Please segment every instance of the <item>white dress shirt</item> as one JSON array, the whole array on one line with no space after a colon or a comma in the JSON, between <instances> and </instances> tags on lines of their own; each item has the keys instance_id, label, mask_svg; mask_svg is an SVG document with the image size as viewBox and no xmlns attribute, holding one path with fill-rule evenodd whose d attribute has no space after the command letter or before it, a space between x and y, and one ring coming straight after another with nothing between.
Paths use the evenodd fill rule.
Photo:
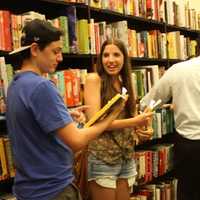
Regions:
<instances>
[{"instance_id":1,"label":"white dress shirt","mask_svg":"<svg viewBox=\"0 0 200 200\"><path fill-rule=\"evenodd\" d=\"M200 56L192 59L182 62L175 64L167 70L161 78L150 91L141 101L142 106L149 104L151 99L157 100L160 99L165 103L168 102L172 97L172 102L174 106L175 127L178 133L184 137L193 140L200 139Z\"/></svg>"}]
</instances>

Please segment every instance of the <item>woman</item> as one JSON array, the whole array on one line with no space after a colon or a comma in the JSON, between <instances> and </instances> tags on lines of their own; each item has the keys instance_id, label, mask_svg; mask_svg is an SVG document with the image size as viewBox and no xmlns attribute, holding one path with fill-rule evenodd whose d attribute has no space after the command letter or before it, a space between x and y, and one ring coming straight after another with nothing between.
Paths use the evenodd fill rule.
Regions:
<instances>
[{"instance_id":1,"label":"woman","mask_svg":"<svg viewBox=\"0 0 200 200\"><path fill-rule=\"evenodd\" d=\"M117 120L115 120L110 124L108 129L99 137L90 143L88 148L89 152L88 163L88 177L90 193L93 200L107 199L112 200L129 200L130 187L134 184L136 173L137 175L135 163L133 157L134 141L132 133L135 128L143 127L148 125L152 115L152 112L146 112L140 115L135 116L136 110L136 103L134 98L134 94L131 82L131 70L129 64L127 50L123 43L119 40L113 39L115 40L107 40L103 43L97 65L97 73L92 73L87 76L84 92L85 104L90 106L86 112L88 119L103 106L117 93L121 93L123 86L127 89L129 97L124 110L121 113ZM152 130L141 131L140 134L145 138L149 138L151 134Z\"/></svg>"}]
</instances>

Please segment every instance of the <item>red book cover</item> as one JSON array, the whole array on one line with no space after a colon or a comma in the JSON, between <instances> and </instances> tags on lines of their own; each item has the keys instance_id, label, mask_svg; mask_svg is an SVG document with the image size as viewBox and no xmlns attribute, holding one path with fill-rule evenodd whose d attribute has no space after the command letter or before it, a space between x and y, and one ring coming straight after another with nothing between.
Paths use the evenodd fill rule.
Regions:
<instances>
[{"instance_id":1,"label":"red book cover","mask_svg":"<svg viewBox=\"0 0 200 200\"><path fill-rule=\"evenodd\" d=\"M4 34L3 27L4 29L3 24L3 11L0 10L0 50L4 50L4 36L3 38Z\"/></svg>"},{"instance_id":2,"label":"red book cover","mask_svg":"<svg viewBox=\"0 0 200 200\"><path fill-rule=\"evenodd\" d=\"M74 106L73 90L72 86L73 72L69 70L65 70L64 73L65 84L66 92L66 102L68 107L70 107Z\"/></svg>"},{"instance_id":3,"label":"red book cover","mask_svg":"<svg viewBox=\"0 0 200 200\"><path fill-rule=\"evenodd\" d=\"M100 37L99 28L99 24L98 23L94 23L95 38L95 44L96 50L96 54L99 54L100 52Z\"/></svg>"},{"instance_id":4,"label":"red book cover","mask_svg":"<svg viewBox=\"0 0 200 200\"><path fill-rule=\"evenodd\" d=\"M162 148L160 149L159 150L159 157L158 172L159 177L160 176L164 174L164 155L163 148Z\"/></svg>"},{"instance_id":5,"label":"red book cover","mask_svg":"<svg viewBox=\"0 0 200 200\"><path fill-rule=\"evenodd\" d=\"M81 104L80 91L80 69L73 69L69 70L73 73L72 80L72 84L73 100L74 106L77 106Z\"/></svg>"},{"instance_id":6,"label":"red book cover","mask_svg":"<svg viewBox=\"0 0 200 200\"><path fill-rule=\"evenodd\" d=\"M11 34L11 27L10 29L11 21L11 15L9 11L3 11L3 29L4 33L3 31L4 43L4 50L7 51L11 51L12 49L12 44L11 39L12 41Z\"/></svg>"}]
</instances>

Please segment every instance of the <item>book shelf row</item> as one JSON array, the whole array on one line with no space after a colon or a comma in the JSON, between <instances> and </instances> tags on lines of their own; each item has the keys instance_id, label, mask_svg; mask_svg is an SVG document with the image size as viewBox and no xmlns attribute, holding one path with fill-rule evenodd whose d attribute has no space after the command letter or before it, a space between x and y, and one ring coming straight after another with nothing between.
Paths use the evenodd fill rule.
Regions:
<instances>
[{"instance_id":1,"label":"book shelf row","mask_svg":"<svg viewBox=\"0 0 200 200\"><path fill-rule=\"evenodd\" d=\"M137 171L137 176L136 181L138 185L143 185L147 183L152 181L154 179L165 174L173 169L173 144L157 144L142 150L136 150L134 157L136 161Z\"/></svg>"},{"instance_id":2,"label":"book shelf row","mask_svg":"<svg viewBox=\"0 0 200 200\"><path fill-rule=\"evenodd\" d=\"M62 10L64 6L68 6L75 5L79 9L79 13L85 14L89 13L91 18L93 18L92 14L93 15L97 15L96 10L110 12L109 14L111 15L115 13L122 17L125 16L133 16L153 21L151 23L155 21L168 24L186 28L199 30L199 12L197 11L189 5L189 0L186 4L179 0L162 0L164 1L156 0L120 0L102 0L98 1L92 0L91 1L85 0L80 1L60 0L43 0L31 1L29 5L26 5L24 0L20 0L19 4L23 5L19 10L18 6L18 2L12 2L12 5L9 0L2 3L0 9L8 9L18 14L30 10L38 11L45 14L52 15L52 17L59 16L60 14L60 10ZM45 10L46 6L48 6L49 10ZM54 12L50 11L54 10Z\"/></svg>"},{"instance_id":3,"label":"book shelf row","mask_svg":"<svg viewBox=\"0 0 200 200\"><path fill-rule=\"evenodd\" d=\"M160 32L160 30L146 30L138 32L137 30L129 29L127 21L120 21L108 24L106 21L98 22L94 22L94 19L90 19L89 23L87 19L76 20L76 7L70 7L66 10L67 16L61 16L51 21L56 27L60 27L63 31L65 33L63 38L63 53L72 54L79 54L83 55L87 54L91 55L89 58L93 55L99 54L101 44L108 38L114 38L112 37L120 38L126 44L130 58L160 59L164 62L165 59L175 59L184 60L197 55L198 53L198 41L189 37L182 35L180 31L176 31L165 33ZM0 32L0 50L7 52L17 48L20 46L21 29L26 22L35 18L45 19L45 16L35 12L28 12L21 15L16 15L12 14L8 11L0 11L0 27L2 28ZM170 62L165 62L166 66Z\"/></svg>"},{"instance_id":4,"label":"book shelf row","mask_svg":"<svg viewBox=\"0 0 200 200\"><path fill-rule=\"evenodd\" d=\"M135 161L136 161L137 171L138 173L136 179L136 186L141 186L140 189L135 191L133 197L138 195L143 189L147 187L149 189L150 189L148 185L152 185L152 184L152 181L156 180L156 178L161 177L169 172L173 167L172 157L173 155L173 146L174 145L165 143L165 144L154 145L149 148L147 148L143 150L137 150L134 155ZM0 164L1 162L0 171L0 182L5 182L9 179L14 177L15 175L15 167L9 139L7 136L1 136L0 139ZM172 198L168 200L176 200ZM162 197L161 200L163 200Z\"/></svg>"},{"instance_id":5,"label":"book shelf row","mask_svg":"<svg viewBox=\"0 0 200 200\"><path fill-rule=\"evenodd\" d=\"M131 196L130 200L168 200L176 200L177 198L177 179L167 178L167 179L153 183L145 185L139 188L137 192Z\"/></svg>"},{"instance_id":6,"label":"book shelf row","mask_svg":"<svg viewBox=\"0 0 200 200\"><path fill-rule=\"evenodd\" d=\"M136 161L138 175L137 173L137 184L145 184L153 180L153 178L156 178L163 175L169 171L173 168L172 155L173 157L173 145L171 144L161 144L157 145L154 145L145 149L141 150L141 149L136 151L134 155ZM15 176L15 166L9 138L5 135L1 135L0 138L0 164L1 162L0 169L0 181L3 181L7 179L12 178Z\"/></svg>"},{"instance_id":7,"label":"book shelf row","mask_svg":"<svg viewBox=\"0 0 200 200\"><path fill-rule=\"evenodd\" d=\"M85 80L87 73L87 69L79 69L82 67L75 69L67 69L67 66L62 68L66 68L65 70L61 70L56 72L53 74L46 74L45 77L50 80L54 82L59 91L61 96L68 107L73 107L78 106L83 104L82 90L85 82ZM0 113L3 114L6 112L5 100L8 87L14 76L15 72L13 68L10 64L6 64L5 59L4 57L0 57L0 97L1 101L0 108Z\"/></svg>"},{"instance_id":8,"label":"book shelf row","mask_svg":"<svg viewBox=\"0 0 200 200\"><path fill-rule=\"evenodd\" d=\"M115 1L112 0L108 1L99 1L95 3L94 1L91 1L90 6L101 9L109 10L117 12L125 15L132 16L141 17L145 19L148 19L166 23L170 25L174 25L182 27L186 27L192 29L199 30L199 12L198 12L194 9L190 8L189 3L189 2L185 3L175 0L166 0L162 1L158 0L129 0L125 1L119 0Z\"/></svg>"},{"instance_id":9,"label":"book shelf row","mask_svg":"<svg viewBox=\"0 0 200 200\"><path fill-rule=\"evenodd\" d=\"M62 96L65 103L68 107L73 107L78 106L83 104L83 95L82 95L84 87L86 77L88 72L87 68L83 69L81 67L77 67L74 69L67 69L67 66L63 66L61 67L66 70L60 70L51 75L46 74L46 78L51 79L55 84L60 92L61 96ZM165 67L156 65L148 65L144 66L133 66L132 75L132 85L134 89L135 98L139 101L153 86L153 85L157 83L159 79L165 72ZM0 96L1 100L0 109L0 113L5 113L5 103L6 95L9 84L13 78L15 72L11 64L7 64L4 57L0 57Z\"/></svg>"}]
</instances>

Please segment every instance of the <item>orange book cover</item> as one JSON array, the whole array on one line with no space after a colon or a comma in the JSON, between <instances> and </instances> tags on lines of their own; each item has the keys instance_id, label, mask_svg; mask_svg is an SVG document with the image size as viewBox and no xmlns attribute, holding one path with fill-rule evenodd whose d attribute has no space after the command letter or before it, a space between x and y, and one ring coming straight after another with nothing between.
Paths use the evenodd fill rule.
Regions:
<instances>
[{"instance_id":1,"label":"orange book cover","mask_svg":"<svg viewBox=\"0 0 200 200\"><path fill-rule=\"evenodd\" d=\"M80 69L71 69L69 70L73 73L72 80L72 84L73 100L74 106L77 106L81 104L80 91L81 90L80 87Z\"/></svg>"},{"instance_id":2,"label":"orange book cover","mask_svg":"<svg viewBox=\"0 0 200 200\"><path fill-rule=\"evenodd\" d=\"M4 42L4 50L7 51L11 51L12 49L11 33L10 25L11 23L11 18L10 11L3 11L3 28L4 34L3 32Z\"/></svg>"},{"instance_id":3,"label":"orange book cover","mask_svg":"<svg viewBox=\"0 0 200 200\"><path fill-rule=\"evenodd\" d=\"M70 107L74 106L73 90L72 85L73 74L72 71L68 70L65 70L64 72L65 86L66 92L65 90L66 96L66 102L68 107Z\"/></svg>"}]
</instances>

